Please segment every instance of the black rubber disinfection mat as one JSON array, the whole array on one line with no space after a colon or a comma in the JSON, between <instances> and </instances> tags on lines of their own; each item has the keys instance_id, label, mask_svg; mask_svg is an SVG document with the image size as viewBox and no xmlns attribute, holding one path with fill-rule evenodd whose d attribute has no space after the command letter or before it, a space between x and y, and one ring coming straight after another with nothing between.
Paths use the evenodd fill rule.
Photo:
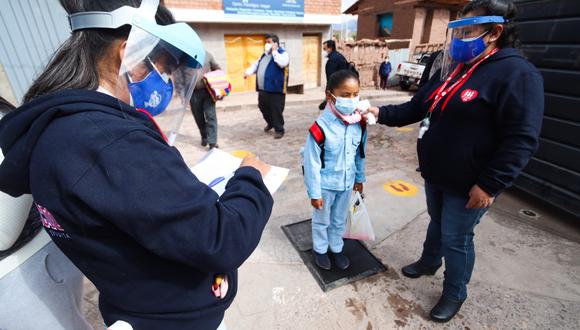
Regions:
<instances>
[{"instance_id":1,"label":"black rubber disinfection mat","mask_svg":"<svg viewBox=\"0 0 580 330\"><path fill-rule=\"evenodd\" d=\"M288 238L300 255L303 261L324 292L341 286L373 275L387 270L386 266L381 263L363 244L356 240L345 240L343 252L349 257L351 264L347 270L341 270L335 267L328 271L318 268L314 263L313 259L311 227L311 219L283 226L282 229Z\"/></svg>"}]
</instances>

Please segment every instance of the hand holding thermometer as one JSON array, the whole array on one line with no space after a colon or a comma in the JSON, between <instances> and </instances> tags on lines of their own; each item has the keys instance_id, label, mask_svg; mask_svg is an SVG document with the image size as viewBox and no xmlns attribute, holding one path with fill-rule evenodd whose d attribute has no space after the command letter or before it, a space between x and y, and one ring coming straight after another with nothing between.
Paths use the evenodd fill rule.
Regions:
<instances>
[{"instance_id":1,"label":"hand holding thermometer","mask_svg":"<svg viewBox=\"0 0 580 330\"><path fill-rule=\"evenodd\" d=\"M376 118L373 113L369 112L368 110L371 106L369 101L367 100L363 100L358 103L357 108L357 109L361 111L362 114L366 115L368 125L375 125L376 123Z\"/></svg>"}]
</instances>

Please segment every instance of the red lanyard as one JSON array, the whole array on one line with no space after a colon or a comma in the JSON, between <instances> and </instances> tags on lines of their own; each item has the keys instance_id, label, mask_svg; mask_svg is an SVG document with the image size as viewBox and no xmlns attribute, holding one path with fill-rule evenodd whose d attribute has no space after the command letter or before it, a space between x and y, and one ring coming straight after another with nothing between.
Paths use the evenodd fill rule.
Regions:
<instances>
[{"instance_id":1,"label":"red lanyard","mask_svg":"<svg viewBox=\"0 0 580 330\"><path fill-rule=\"evenodd\" d=\"M136 111L144 114L153 122L155 126L166 142L168 142L168 140L166 136L156 121L150 113L146 110L142 108L136 108Z\"/></svg>"},{"instance_id":2,"label":"red lanyard","mask_svg":"<svg viewBox=\"0 0 580 330\"><path fill-rule=\"evenodd\" d=\"M487 59L499 51L499 49L495 48L488 54L477 62L464 74L453 84L447 88L447 85L460 73L464 66L464 64L459 64L457 67L440 87L433 92L427 101L434 99L429 109L429 114L431 114L443 98L447 97L441 108L441 112L444 111L448 103L452 97L465 83L471 76L477 67L478 66Z\"/></svg>"}]
</instances>

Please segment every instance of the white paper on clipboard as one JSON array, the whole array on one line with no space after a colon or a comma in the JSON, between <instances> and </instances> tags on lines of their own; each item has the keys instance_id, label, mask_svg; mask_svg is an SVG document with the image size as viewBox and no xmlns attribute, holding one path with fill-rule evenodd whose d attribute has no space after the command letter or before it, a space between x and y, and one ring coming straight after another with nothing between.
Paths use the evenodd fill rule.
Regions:
<instances>
[{"instance_id":1,"label":"white paper on clipboard","mask_svg":"<svg viewBox=\"0 0 580 330\"><path fill-rule=\"evenodd\" d=\"M224 193L227 182L233 177L234 173L240 166L242 159L214 147L198 164L190 168L193 173L199 180L212 188L220 196ZM273 194L282 184L288 176L289 170L281 167L272 166L271 169L263 180L270 193Z\"/></svg>"}]
</instances>

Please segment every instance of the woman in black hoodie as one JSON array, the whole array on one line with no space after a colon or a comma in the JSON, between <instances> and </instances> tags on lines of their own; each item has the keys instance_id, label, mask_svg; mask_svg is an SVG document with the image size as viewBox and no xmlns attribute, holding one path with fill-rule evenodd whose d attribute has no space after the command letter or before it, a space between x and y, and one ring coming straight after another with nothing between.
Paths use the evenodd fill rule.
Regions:
<instances>
[{"instance_id":1,"label":"woman in black hoodie","mask_svg":"<svg viewBox=\"0 0 580 330\"><path fill-rule=\"evenodd\" d=\"M441 81L441 72L436 73L425 86L420 89L410 102L370 109L382 125L403 126L422 121L417 146L421 173L424 178L428 212L431 218L420 260L402 268L403 275L413 278L434 274L442 265L442 257L446 261L442 296L429 315L434 321L446 322L456 314L467 297L467 286L473 270L475 255L473 239L475 226L500 192L511 185L537 149L543 114L543 80L538 70L532 65L514 48L517 42L513 21L517 10L511 1L495 0L472 0L461 12L462 19L448 24L456 33L447 54L459 64L451 69L457 70Z\"/></svg>"},{"instance_id":2,"label":"woman in black hoodie","mask_svg":"<svg viewBox=\"0 0 580 330\"><path fill-rule=\"evenodd\" d=\"M74 28L71 36L56 53L25 96L25 104L0 122L0 144L6 160L0 165L0 190L14 196L31 193L45 229L57 245L94 284L100 292L99 306L107 326L118 320L128 321L135 329L216 329L222 322L225 310L231 304L237 289L237 269L256 248L272 210L273 200L262 179L270 166L254 158L246 158L228 183L224 194L219 196L193 175L177 150L168 145L163 135L148 114L129 105L126 80L118 79L122 61L127 50L131 24L138 23L147 27L172 24L173 18L167 9L152 0L114 0L108 1L60 0L68 14L82 13L93 18L81 22L95 25L118 23L118 18L109 13L123 6L157 8L155 19L133 15L126 24L116 28ZM150 74L157 74L157 83L168 84L161 67ZM143 68L155 66L154 59L148 58ZM153 27L158 32L167 31L162 27ZM166 51L171 45L160 43ZM131 102L139 102L132 93Z\"/></svg>"}]
</instances>

